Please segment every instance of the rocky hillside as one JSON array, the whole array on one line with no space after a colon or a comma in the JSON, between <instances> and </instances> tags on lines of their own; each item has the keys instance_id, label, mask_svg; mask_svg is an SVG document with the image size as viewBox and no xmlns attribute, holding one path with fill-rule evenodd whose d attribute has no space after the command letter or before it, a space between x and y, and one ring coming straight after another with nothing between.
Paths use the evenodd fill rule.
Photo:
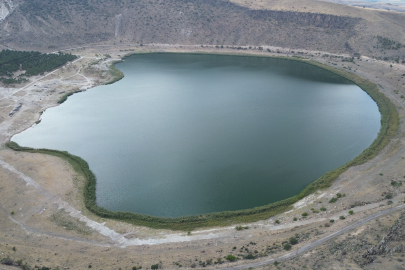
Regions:
<instances>
[{"instance_id":1,"label":"rocky hillside","mask_svg":"<svg viewBox=\"0 0 405 270\"><path fill-rule=\"evenodd\" d=\"M385 31L377 29L370 29L369 22L359 13L358 17L292 10L253 9L225 0L57 0L0 0L0 43L6 47L19 49L53 50L91 43L165 43L176 44L251 45L255 46L266 45L302 49L320 50L331 52L345 52L372 55L383 55L382 51L377 49L378 41L377 36L405 39L403 33L390 34ZM398 13L395 18L381 16L377 17L389 27L394 24L399 30L405 18L405 14ZM401 48L387 53L404 56L405 48ZM396 42L401 42L405 44L404 40L392 40Z\"/></svg>"}]
</instances>

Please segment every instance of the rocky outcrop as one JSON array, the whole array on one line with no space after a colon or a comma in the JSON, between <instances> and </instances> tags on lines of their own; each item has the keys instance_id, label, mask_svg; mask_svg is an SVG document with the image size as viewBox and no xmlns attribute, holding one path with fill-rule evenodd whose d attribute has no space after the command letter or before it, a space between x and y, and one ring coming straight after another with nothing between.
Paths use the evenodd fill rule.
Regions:
<instances>
[{"instance_id":1,"label":"rocky outcrop","mask_svg":"<svg viewBox=\"0 0 405 270\"><path fill-rule=\"evenodd\" d=\"M387 235L376 245L367 250L362 256L365 264L371 263L376 260L376 255L381 255L386 253L390 253L392 254L396 252L401 252L405 250L403 245L401 243L405 237L404 231L405 219L404 213L399 220L391 227Z\"/></svg>"}]
</instances>

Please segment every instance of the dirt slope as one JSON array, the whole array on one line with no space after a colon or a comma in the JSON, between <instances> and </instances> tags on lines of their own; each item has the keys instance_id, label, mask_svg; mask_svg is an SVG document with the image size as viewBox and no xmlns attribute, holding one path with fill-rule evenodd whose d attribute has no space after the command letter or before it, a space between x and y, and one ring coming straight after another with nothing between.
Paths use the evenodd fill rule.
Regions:
<instances>
[{"instance_id":1,"label":"dirt slope","mask_svg":"<svg viewBox=\"0 0 405 270\"><path fill-rule=\"evenodd\" d=\"M172 44L251 45L256 46L267 45L297 49L318 50L337 53L349 52L372 56L405 56L405 47L399 50L383 52L377 49L377 34L405 44L405 14L363 9L323 1L311 0L296 1L266 0L260 1L228 0L106 0L102 1L90 0L83 1L65 0L54 1L50 0L0 0L3 14L9 14L0 22L0 44L13 48L32 49L53 51L63 48L92 43L106 44L133 43L161 43Z\"/></svg>"}]
</instances>

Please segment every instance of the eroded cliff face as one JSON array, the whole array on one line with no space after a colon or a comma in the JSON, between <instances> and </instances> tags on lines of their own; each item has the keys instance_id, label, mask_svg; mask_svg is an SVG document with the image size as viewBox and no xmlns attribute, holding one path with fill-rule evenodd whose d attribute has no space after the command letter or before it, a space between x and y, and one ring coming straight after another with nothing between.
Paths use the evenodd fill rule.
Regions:
<instances>
[{"instance_id":1,"label":"eroded cliff face","mask_svg":"<svg viewBox=\"0 0 405 270\"><path fill-rule=\"evenodd\" d=\"M4 7L4 14L9 13L0 24L0 43L13 48L57 49L89 43L118 42L147 43L232 45L236 46L247 45L267 45L301 49L321 50L332 52L358 52L366 55L374 50L373 40L376 34L367 30L367 22L361 18L295 11L255 10L240 6L225 0L102 0L85 0L81 1L69 0L22 0L17 6L9 0L0 0Z\"/></svg>"}]
</instances>

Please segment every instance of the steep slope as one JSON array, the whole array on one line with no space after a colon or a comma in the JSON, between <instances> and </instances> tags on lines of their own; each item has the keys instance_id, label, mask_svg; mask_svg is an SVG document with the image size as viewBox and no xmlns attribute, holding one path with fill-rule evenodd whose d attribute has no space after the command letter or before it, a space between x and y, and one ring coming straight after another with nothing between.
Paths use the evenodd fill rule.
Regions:
<instances>
[{"instance_id":1,"label":"steep slope","mask_svg":"<svg viewBox=\"0 0 405 270\"><path fill-rule=\"evenodd\" d=\"M343 6L333 3L306 0L297 6L288 6L291 1L271 0L263 1L263 6L253 7L224 0L60 0L22 0L18 2L11 0L0 0L0 6L14 6L13 11L0 24L0 43L11 48L50 50L91 43L112 43L116 42L147 43L234 45L268 45L301 49L368 54L380 54L376 49L377 35L384 35L389 38L404 39L403 28L404 14L388 15L365 10L357 11L358 8ZM303 5L318 4L318 10L313 8L308 13ZM387 27L391 29L392 34L386 32ZM383 27L373 27L373 23ZM280 9L284 5L285 9ZM398 51L393 53L403 53Z\"/></svg>"}]
</instances>

